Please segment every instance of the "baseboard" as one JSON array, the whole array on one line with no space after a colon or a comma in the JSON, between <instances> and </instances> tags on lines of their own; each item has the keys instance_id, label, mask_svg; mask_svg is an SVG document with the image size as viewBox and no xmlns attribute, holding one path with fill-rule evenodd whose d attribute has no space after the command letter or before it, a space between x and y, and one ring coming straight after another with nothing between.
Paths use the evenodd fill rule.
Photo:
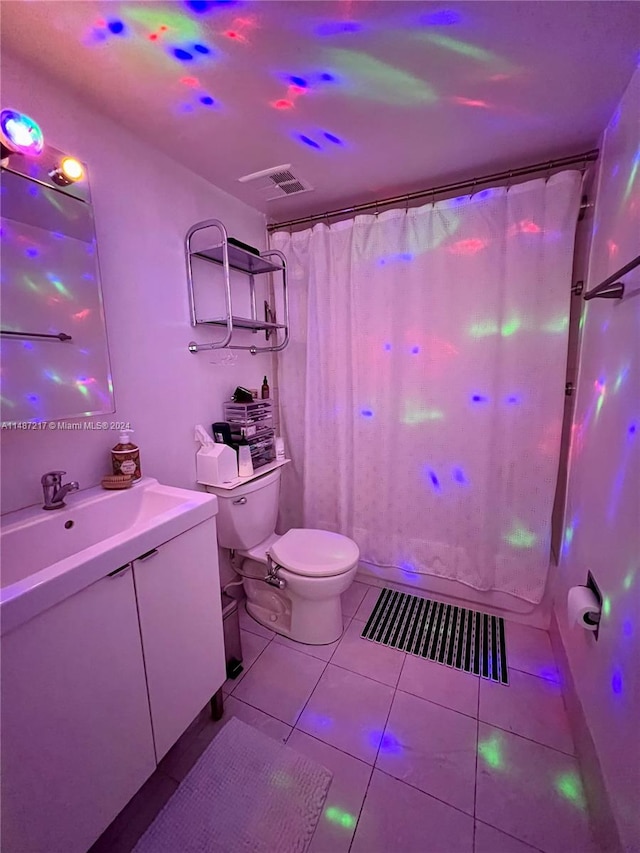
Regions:
<instances>
[{"instance_id":1,"label":"baseboard","mask_svg":"<svg viewBox=\"0 0 640 853\"><path fill-rule=\"evenodd\" d=\"M623 853L623 848L597 751L588 726L580 698L577 692L555 614L552 613L549 631L553 652L562 677L565 702L575 742L576 754L582 771L583 783L592 822L593 834L603 853Z\"/></svg>"}]
</instances>

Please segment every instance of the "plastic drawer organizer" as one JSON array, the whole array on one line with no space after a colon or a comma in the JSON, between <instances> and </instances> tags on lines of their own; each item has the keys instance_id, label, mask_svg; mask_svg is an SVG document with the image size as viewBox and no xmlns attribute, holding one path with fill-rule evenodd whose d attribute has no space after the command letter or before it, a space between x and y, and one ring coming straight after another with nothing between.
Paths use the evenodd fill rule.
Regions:
<instances>
[{"instance_id":1,"label":"plastic drawer organizer","mask_svg":"<svg viewBox=\"0 0 640 853\"><path fill-rule=\"evenodd\" d=\"M261 400L250 403L224 403L224 420L230 424L232 440L236 442L243 438L249 443L254 470L273 461L276 457L275 446L275 431L273 425L273 403L269 400Z\"/></svg>"},{"instance_id":2,"label":"plastic drawer organizer","mask_svg":"<svg viewBox=\"0 0 640 853\"><path fill-rule=\"evenodd\" d=\"M288 301L286 259L283 253L278 250L272 250L259 253L229 236L223 223L213 218L197 223L188 230L185 241L188 286L192 327L207 325L226 328L224 336L219 340L208 343L189 342L189 352L196 353L200 351L224 348L248 350L253 354L261 352L277 352L283 350L289 342L289 305ZM224 293L224 314L205 318L198 313L194 283L194 262L197 259L222 267L222 285ZM231 271L243 274L249 278L248 286L249 316L239 316L234 313L231 280ZM273 288L270 292L271 301L264 300L264 320L257 317L255 277L268 273L274 273ZM263 331L268 346L250 346L231 343L235 329L251 330L255 334ZM273 305L276 301L283 306L284 322L278 323ZM213 246L207 241L212 229L217 231L218 240ZM277 297L275 280L279 276L281 283L281 299ZM201 247L194 250L194 236ZM237 291L235 299L239 299Z\"/></svg>"}]
</instances>

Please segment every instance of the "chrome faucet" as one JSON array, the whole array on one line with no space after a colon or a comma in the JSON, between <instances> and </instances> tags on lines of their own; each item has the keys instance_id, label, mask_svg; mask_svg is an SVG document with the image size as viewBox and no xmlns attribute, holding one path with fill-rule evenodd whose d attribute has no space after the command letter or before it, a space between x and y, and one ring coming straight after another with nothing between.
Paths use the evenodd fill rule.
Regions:
<instances>
[{"instance_id":1,"label":"chrome faucet","mask_svg":"<svg viewBox=\"0 0 640 853\"><path fill-rule=\"evenodd\" d=\"M55 510L65 507L64 498L68 493L79 489L79 484L75 481L62 485L62 477L67 473L64 471L51 471L43 475L41 479L44 495L44 502L43 509L48 510Z\"/></svg>"}]
</instances>

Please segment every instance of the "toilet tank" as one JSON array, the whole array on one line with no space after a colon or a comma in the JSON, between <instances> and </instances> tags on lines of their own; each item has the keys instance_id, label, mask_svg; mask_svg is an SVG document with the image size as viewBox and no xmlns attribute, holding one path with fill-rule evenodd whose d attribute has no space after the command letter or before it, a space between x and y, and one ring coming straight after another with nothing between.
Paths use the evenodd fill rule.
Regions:
<instances>
[{"instance_id":1,"label":"toilet tank","mask_svg":"<svg viewBox=\"0 0 640 853\"><path fill-rule=\"evenodd\" d=\"M251 548L268 538L275 531L278 509L281 471L278 469L263 476L228 490L210 486L206 489L218 497L217 534L219 545L228 549L245 550Z\"/></svg>"}]
</instances>

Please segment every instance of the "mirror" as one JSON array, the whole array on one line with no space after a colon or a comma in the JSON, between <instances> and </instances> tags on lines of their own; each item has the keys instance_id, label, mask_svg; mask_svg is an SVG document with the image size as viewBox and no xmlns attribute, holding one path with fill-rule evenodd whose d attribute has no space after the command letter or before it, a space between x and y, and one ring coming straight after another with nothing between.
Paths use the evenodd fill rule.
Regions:
<instances>
[{"instance_id":1,"label":"mirror","mask_svg":"<svg viewBox=\"0 0 640 853\"><path fill-rule=\"evenodd\" d=\"M0 281L1 375L0 417L3 423L49 421L115 412L111 373L97 254L93 214L85 168L75 160L76 168L83 169L83 178L67 185L59 169L65 154L45 144L37 158L11 153L3 159L0 174L1 212L0 251L1 273Z\"/></svg>"}]
</instances>

